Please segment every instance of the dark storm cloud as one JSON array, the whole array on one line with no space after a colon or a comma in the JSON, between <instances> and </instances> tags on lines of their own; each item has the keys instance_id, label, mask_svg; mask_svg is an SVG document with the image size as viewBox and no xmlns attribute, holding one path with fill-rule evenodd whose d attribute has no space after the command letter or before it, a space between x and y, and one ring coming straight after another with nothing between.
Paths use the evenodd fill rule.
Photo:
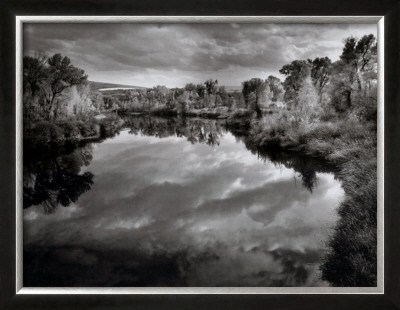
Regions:
<instances>
[{"instance_id":1,"label":"dark storm cloud","mask_svg":"<svg viewBox=\"0 0 400 310\"><path fill-rule=\"evenodd\" d=\"M32 54L40 50L49 54L59 52L70 57L75 65L84 68L92 80L104 80L107 76L109 82L142 83L145 87L163 83L168 86L182 85L187 82L199 82L209 77L219 77L225 85L236 85L245 79L253 77L264 77L268 74L279 74L278 70L285 64L295 59L301 59L328 56L335 60L339 57L343 44L341 40L351 35L358 37L364 34L376 33L376 25L332 25L304 24L300 25L278 24L25 24L24 29L24 54Z\"/></svg>"}]
</instances>

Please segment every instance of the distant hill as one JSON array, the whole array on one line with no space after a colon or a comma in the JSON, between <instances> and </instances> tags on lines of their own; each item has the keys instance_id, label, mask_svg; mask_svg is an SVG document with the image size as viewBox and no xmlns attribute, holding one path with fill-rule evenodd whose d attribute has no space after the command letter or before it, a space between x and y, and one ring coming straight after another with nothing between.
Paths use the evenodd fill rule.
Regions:
<instances>
[{"instance_id":1,"label":"distant hill","mask_svg":"<svg viewBox=\"0 0 400 310\"><path fill-rule=\"evenodd\" d=\"M105 88L132 88L145 89L146 87L135 86L129 85L116 84L100 82L90 81L88 81L89 84L92 90L97 90Z\"/></svg>"},{"instance_id":2,"label":"distant hill","mask_svg":"<svg viewBox=\"0 0 400 310\"><path fill-rule=\"evenodd\" d=\"M225 86L226 91L229 92L234 92L236 91L241 92L242 90L242 86Z\"/></svg>"},{"instance_id":3,"label":"distant hill","mask_svg":"<svg viewBox=\"0 0 400 310\"><path fill-rule=\"evenodd\" d=\"M101 82L92 81L88 81L89 84L92 90L106 89L110 87L110 91L115 90L119 88L129 88L146 89L146 87L137 86L129 85L117 84ZM242 90L242 86L225 86L226 91L229 92L237 92L235 91L241 92Z\"/></svg>"}]
</instances>

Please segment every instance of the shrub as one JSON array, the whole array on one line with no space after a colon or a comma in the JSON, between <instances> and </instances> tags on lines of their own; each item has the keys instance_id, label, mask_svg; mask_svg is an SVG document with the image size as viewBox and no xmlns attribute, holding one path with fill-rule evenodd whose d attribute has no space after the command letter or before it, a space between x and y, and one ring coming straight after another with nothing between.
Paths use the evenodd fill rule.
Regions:
<instances>
[{"instance_id":1,"label":"shrub","mask_svg":"<svg viewBox=\"0 0 400 310\"><path fill-rule=\"evenodd\" d=\"M61 122L57 122L56 124L61 131L63 132L65 139L76 139L79 137L80 131L76 124L76 123L68 121L65 121Z\"/></svg>"},{"instance_id":2,"label":"shrub","mask_svg":"<svg viewBox=\"0 0 400 310\"><path fill-rule=\"evenodd\" d=\"M93 122L84 122L80 121L76 123L82 137L88 137L95 136L96 134L96 132L93 125L94 125Z\"/></svg>"},{"instance_id":3,"label":"shrub","mask_svg":"<svg viewBox=\"0 0 400 310\"><path fill-rule=\"evenodd\" d=\"M99 121L100 130L100 135L103 137L107 137L115 135L119 130L122 126L124 122L120 117L114 114L109 114L104 118Z\"/></svg>"},{"instance_id":4,"label":"shrub","mask_svg":"<svg viewBox=\"0 0 400 310\"><path fill-rule=\"evenodd\" d=\"M46 144L52 142L60 142L64 140L65 139L62 130L55 124L49 121L39 121L31 130L29 134L28 132L28 137L31 139L34 144Z\"/></svg>"}]
</instances>

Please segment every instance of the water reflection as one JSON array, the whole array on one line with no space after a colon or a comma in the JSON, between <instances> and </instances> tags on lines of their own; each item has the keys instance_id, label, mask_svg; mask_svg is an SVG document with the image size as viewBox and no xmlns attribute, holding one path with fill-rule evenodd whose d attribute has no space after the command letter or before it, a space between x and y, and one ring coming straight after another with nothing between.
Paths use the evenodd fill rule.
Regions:
<instances>
[{"instance_id":1,"label":"water reflection","mask_svg":"<svg viewBox=\"0 0 400 310\"><path fill-rule=\"evenodd\" d=\"M191 143L205 143L212 146L219 145L219 139L223 134L227 132L224 125L225 121L217 120L209 120L189 118L169 118L142 116L135 117L125 117L125 122L132 134L140 134L162 138L171 136L184 137ZM258 156L262 160L280 164L297 172L298 179L300 178L302 185L310 191L317 185L317 172L324 172L329 173L334 172L336 168L318 159L302 156L297 153L296 154L274 150L260 149L249 140L247 136L240 131L235 131L232 127L229 131L233 133L237 139L243 141L247 149Z\"/></svg>"},{"instance_id":2,"label":"water reflection","mask_svg":"<svg viewBox=\"0 0 400 310\"><path fill-rule=\"evenodd\" d=\"M212 146L219 145L219 137L221 137L225 131L223 126L223 122L214 120L209 120L190 118L168 118L144 116L134 117L124 117L126 126L128 126L131 134L142 134L148 136L153 136L163 138L171 136L184 137L191 143L205 143Z\"/></svg>"},{"instance_id":3,"label":"water reflection","mask_svg":"<svg viewBox=\"0 0 400 310\"><path fill-rule=\"evenodd\" d=\"M72 152L68 154L46 154L39 159L33 154L27 155L25 159L23 185L23 207L27 208L33 205L42 205L46 213L51 212L59 205L66 207L70 205L72 202L76 202L83 193L91 189L93 182L94 175L90 172L80 173L81 167L89 165L92 159L92 148L91 143L76 149Z\"/></svg>"},{"instance_id":4,"label":"water reflection","mask_svg":"<svg viewBox=\"0 0 400 310\"><path fill-rule=\"evenodd\" d=\"M246 137L236 136L224 130L223 122L191 119L171 119L137 117L127 120L128 128L115 137L92 147L90 160L84 161L78 150L72 154L78 159L58 159L65 169L80 176L90 173L96 177L91 190L86 192L77 200L71 200L70 208L57 208L52 214L44 214L38 205L24 211L24 286L323 286L328 284L319 278L318 267L325 253L324 242L336 218L334 210L343 193L339 183L335 181L332 174L323 173L327 168L323 165L287 154L267 154L250 145ZM303 186L293 180L297 174L301 175ZM72 162L71 171L67 166Z\"/></svg>"}]
</instances>

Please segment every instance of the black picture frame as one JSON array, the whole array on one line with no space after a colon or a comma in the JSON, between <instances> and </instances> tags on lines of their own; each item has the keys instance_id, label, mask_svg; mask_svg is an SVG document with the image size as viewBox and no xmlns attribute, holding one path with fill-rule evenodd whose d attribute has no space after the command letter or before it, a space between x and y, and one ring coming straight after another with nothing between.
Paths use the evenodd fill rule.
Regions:
<instances>
[{"instance_id":1,"label":"black picture frame","mask_svg":"<svg viewBox=\"0 0 400 310\"><path fill-rule=\"evenodd\" d=\"M397 171L399 171L400 129L400 93L398 89L400 70L400 2L394 0L374 1L341 0L337 1L308 0L242 1L238 0L226 1L209 0L139 1L127 1L27 0L14 0L0 3L0 68L1 72L0 85L0 174L0 308L11 309L356 309L400 309L400 209L397 205L400 198L397 182ZM15 104L16 85L15 66L16 57L15 44L15 19L17 15L180 15L249 16L385 16L384 95L385 107L384 142L384 199L385 203L384 230L384 294L336 294L332 295L318 294L218 295L73 295L16 295L16 235L16 222L15 207L16 203Z\"/></svg>"}]
</instances>

